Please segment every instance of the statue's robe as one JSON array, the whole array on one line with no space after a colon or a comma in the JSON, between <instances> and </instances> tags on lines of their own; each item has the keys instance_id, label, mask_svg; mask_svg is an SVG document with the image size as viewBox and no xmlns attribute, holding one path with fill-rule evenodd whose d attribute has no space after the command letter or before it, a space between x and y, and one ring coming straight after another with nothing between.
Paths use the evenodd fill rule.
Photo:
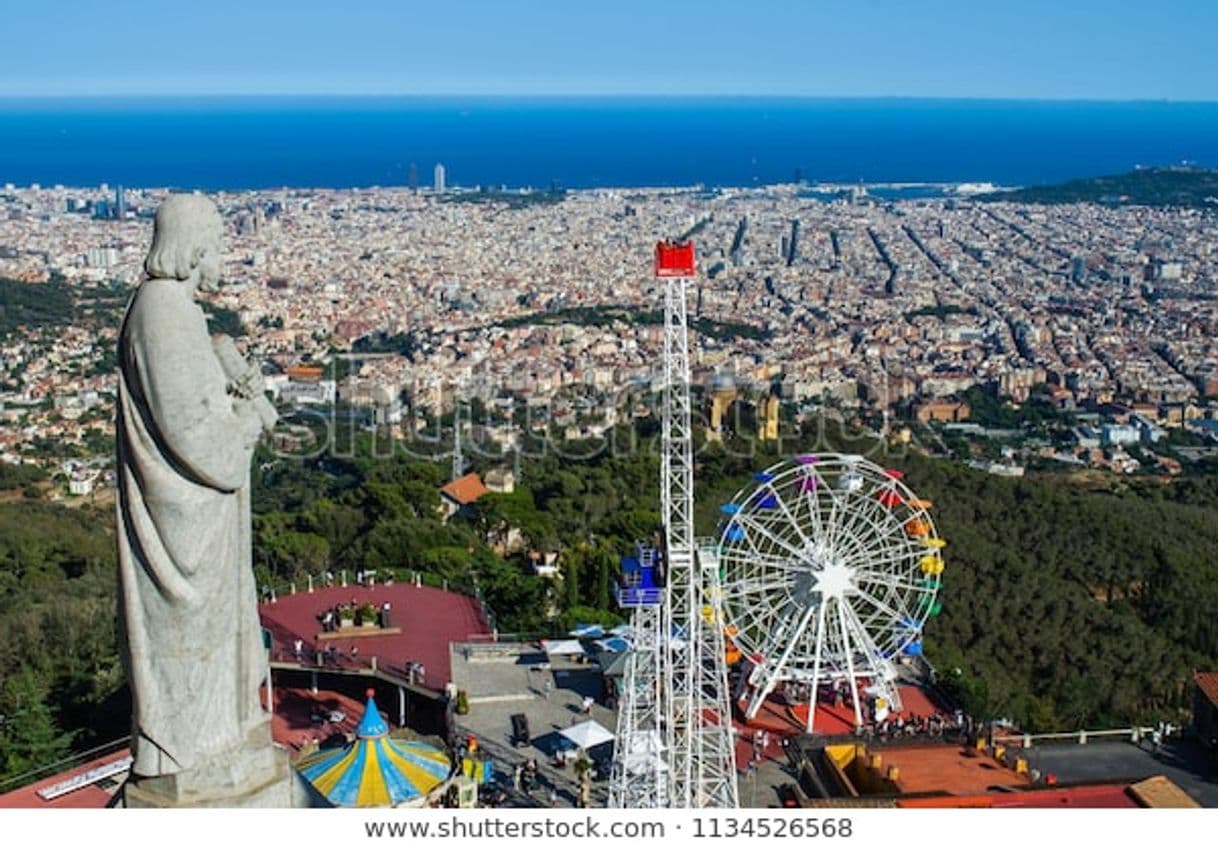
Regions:
<instances>
[{"instance_id":1,"label":"statue's robe","mask_svg":"<svg viewBox=\"0 0 1218 849\"><path fill-rule=\"evenodd\" d=\"M246 404L227 394L227 380L213 351L204 316L182 281L151 280L142 284L131 299L119 341L120 380L117 416L118 476L119 634L133 699L133 772L139 776L173 775L215 761L241 748L252 731L267 722L257 692L267 666L257 614L250 541L249 467L261 424Z\"/></svg>"}]
</instances>

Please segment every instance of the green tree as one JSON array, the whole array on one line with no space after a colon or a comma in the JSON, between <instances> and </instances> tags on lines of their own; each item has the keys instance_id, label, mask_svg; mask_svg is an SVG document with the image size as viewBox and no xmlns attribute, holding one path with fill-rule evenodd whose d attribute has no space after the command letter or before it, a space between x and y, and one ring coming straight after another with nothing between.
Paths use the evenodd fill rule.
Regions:
<instances>
[{"instance_id":1,"label":"green tree","mask_svg":"<svg viewBox=\"0 0 1218 849\"><path fill-rule=\"evenodd\" d=\"M20 671L6 679L0 691L0 716L4 720L0 729L0 778L16 776L63 759L69 752L73 735L62 731L57 725L45 700L48 692L31 669L23 667Z\"/></svg>"}]
</instances>

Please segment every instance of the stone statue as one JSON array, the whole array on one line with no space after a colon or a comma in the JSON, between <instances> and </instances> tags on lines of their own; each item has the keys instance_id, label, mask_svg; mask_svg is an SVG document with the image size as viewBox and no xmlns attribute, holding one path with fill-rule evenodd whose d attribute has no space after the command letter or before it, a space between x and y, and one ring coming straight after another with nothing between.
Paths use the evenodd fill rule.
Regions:
<instances>
[{"instance_id":1,"label":"stone statue","mask_svg":"<svg viewBox=\"0 0 1218 849\"><path fill-rule=\"evenodd\" d=\"M274 411L262 396L261 371L244 360L226 337L210 339L204 314L194 299L197 290L214 291L219 277L221 218L213 203L201 195L173 195L158 208L152 246L144 266L149 277L131 297L119 339L120 384L117 416L119 609L120 643L133 698L133 767L125 798L134 805L247 804L290 805L287 795L248 801L289 775L282 754L271 746L269 715L260 707L259 686L268 669L258 618L251 560L249 473L253 449L262 432L274 425Z\"/></svg>"}]
</instances>

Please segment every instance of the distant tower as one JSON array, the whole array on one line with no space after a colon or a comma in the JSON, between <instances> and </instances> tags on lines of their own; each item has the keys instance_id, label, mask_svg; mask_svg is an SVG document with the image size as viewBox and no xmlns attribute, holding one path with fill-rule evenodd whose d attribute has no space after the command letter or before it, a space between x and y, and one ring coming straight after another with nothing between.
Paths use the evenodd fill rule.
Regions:
<instances>
[{"instance_id":1,"label":"distant tower","mask_svg":"<svg viewBox=\"0 0 1218 849\"><path fill-rule=\"evenodd\" d=\"M124 187L120 184L116 186L115 195L116 216L118 220L125 220L126 216L126 207Z\"/></svg>"},{"instance_id":2,"label":"distant tower","mask_svg":"<svg viewBox=\"0 0 1218 849\"><path fill-rule=\"evenodd\" d=\"M417 192L419 185L419 176L417 164L411 161L408 168L408 183L409 187L412 191Z\"/></svg>"},{"instance_id":3,"label":"distant tower","mask_svg":"<svg viewBox=\"0 0 1218 849\"><path fill-rule=\"evenodd\" d=\"M1074 255L1071 261L1071 281L1076 284L1081 284L1086 280L1087 270L1086 257L1079 255Z\"/></svg>"},{"instance_id":4,"label":"distant tower","mask_svg":"<svg viewBox=\"0 0 1218 849\"><path fill-rule=\"evenodd\" d=\"M436 163L434 170L434 192L441 193L445 192L446 186L446 171L443 163Z\"/></svg>"},{"instance_id":5,"label":"distant tower","mask_svg":"<svg viewBox=\"0 0 1218 849\"><path fill-rule=\"evenodd\" d=\"M460 410L459 402L454 401L454 416L453 420L454 438L452 461L452 479L455 480L461 477L464 472L464 461L462 453L460 432L461 428Z\"/></svg>"}]
</instances>

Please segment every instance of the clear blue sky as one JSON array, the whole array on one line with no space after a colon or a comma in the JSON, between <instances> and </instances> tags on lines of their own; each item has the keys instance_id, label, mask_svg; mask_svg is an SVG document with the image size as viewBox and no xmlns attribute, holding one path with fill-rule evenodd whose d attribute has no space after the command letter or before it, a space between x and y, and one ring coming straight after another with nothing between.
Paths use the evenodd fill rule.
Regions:
<instances>
[{"instance_id":1,"label":"clear blue sky","mask_svg":"<svg viewBox=\"0 0 1218 849\"><path fill-rule=\"evenodd\" d=\"M5 5L0 61L0 95L269 93L514 94L774 94L783 95L1218 100L1218 0L613 0L113 0L18 0Z\"/></svg>"}]
</instances>

